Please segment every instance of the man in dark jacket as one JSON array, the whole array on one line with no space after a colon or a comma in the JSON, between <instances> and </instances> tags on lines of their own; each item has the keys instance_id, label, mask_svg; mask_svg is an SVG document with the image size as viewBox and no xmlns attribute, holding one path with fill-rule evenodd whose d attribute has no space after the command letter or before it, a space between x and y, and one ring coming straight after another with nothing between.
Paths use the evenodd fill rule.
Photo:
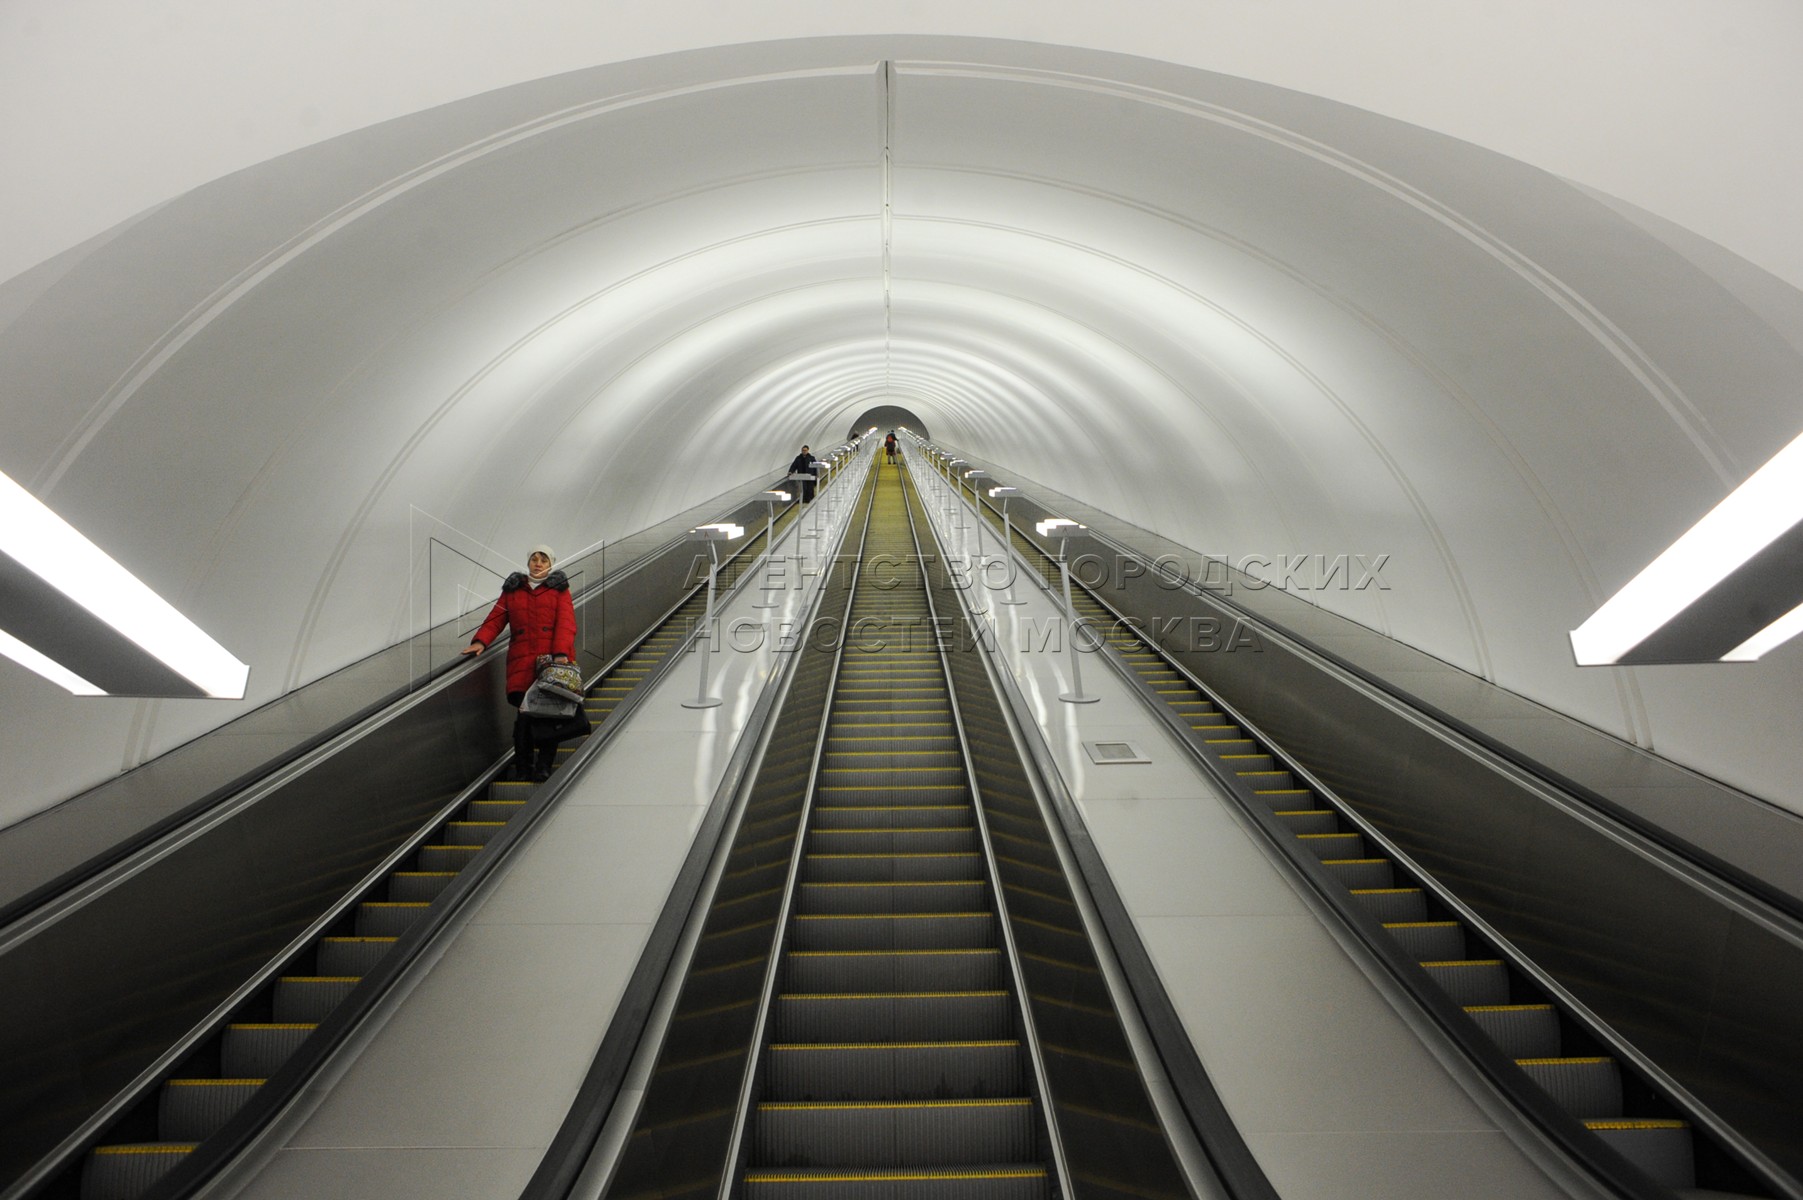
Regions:
<instances>
[{"instance_id":1,"label":"man in dark jacket","mask_svg":"<svg viewBox=\"0 0 1803 1200\"><path fill-rule=\"evenodd\" d=\"M813 499L815 486L814 478L817 477L817 459L812 455L808 446L804 445L800 453L789 466L790 474L805 474L811 477L801 482L801 503L809 503Z\"/></svg>"}]
</instances>

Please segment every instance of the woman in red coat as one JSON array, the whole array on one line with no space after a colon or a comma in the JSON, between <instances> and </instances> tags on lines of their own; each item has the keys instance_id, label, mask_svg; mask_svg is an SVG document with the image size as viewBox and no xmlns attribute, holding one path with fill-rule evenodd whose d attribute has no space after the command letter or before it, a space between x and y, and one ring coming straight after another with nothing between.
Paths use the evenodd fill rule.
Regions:
<instances>
[{"instance_id":1,"label":"woman in red coat","mask_svg":"<svg viewBox=\"0 0 1803 1200\"><path fill-rule=\"evenodd\" d=\"M506 626L512 631L507 651L506 691L508 702L517 708L536 676L538 658L545 654L565 663L574 659L576 623L568 580L562 571L553 571L554 555L547 545L532 548L525 573L512 573L503 583L500 598L461 654L479 656ZM541 782L548 777L555 757L555 745L538 747L534 763L528 720L516 714L514 770L516 777Z\"/></svg>"}]
</instances>

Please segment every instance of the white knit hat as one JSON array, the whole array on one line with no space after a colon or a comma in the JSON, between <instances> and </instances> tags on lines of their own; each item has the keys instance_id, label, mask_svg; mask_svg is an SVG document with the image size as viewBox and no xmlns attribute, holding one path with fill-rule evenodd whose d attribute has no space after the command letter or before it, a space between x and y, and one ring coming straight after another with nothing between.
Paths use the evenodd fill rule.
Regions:
<instances>
[{"instance_id":1,"label":"white knit hat","mask_svg":"<svg viewBox=\"0 0 1803 1200\"><path fill-rule=\"evenodd\" d=\"M548 545L540 544L532 547L528 555L528 559L534 554L542 554L554 564L556 561L556 556Z\"/></svg>"}]
</instances>

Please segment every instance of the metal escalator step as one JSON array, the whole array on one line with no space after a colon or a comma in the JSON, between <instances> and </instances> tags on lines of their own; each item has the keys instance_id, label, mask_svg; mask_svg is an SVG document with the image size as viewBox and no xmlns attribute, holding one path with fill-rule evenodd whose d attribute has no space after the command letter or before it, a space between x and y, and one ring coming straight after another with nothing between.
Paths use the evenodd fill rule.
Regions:
<instances>
[{"instance_id":1,"label":"metal escalator step","mask_svg":"<svg viewBox=\"0 0 1803 1200\"><path fill-rule=\"evenodd\" d=\"M755 1164L781 1164L787 1167L869 1167L873 1165L904 1167L1021 1162L1033 1156L1036 1146L1032 1103L1026 1098L868 1103L759 1103L752 1152Z\"/></svg>"},{"instance_id":2,"label":"metal escalator step","mask_svg":"<svg viewBox=\"0 0 1803 1200\"><path fill-rule=\"evenodd\" d=\"M465 819L480 821L506 821L523 809L527 801L522 795L514 798L475 800L471 801L466 807Z\"/></svg>"},{"instance_id":3,"label":"metal escalator step","mask_svg":"<svg viewBox=\"0 0 1803 1200\"><path fill-rule=\"evenodd\" d=\"M227 1026L222 1041L222 1075L235 1078L266 1078L274 1074L317 1026L310 1023L235 1023Z\"/></svg>"},{"instance_id":4,"label":"metal escalator step","mask_svg":"<svg viewBox=\"0 0 1803 1200\"><path fill-rule=\"evenodd\" d=\"M929 991L917 990L883 993L785 993L778 996L773 1013L773 1040L780 1042L846 1042L951 1040L989 1040L1011 1037L1016 1034L1010 993L1001 989L969 991Z\"/></svg>"},{"instance_id":5,"label":"metal escalator step","mask_svg":"<svg viewBox=\"0 0 1803 1200\"><path fill-rule=\"evenodd\" d=\"M939 825L930 828L862 829L813 829L807 833L807 850L818 853L847 852L954 852L976 850L976 833L971 825Z\"/></svg>"},{"instance_id":6,"label":"metal escalator step","mask_svg":"<svg viewBox=\"0 0 1803 1200\"><path fill-rule=\"evenodd\" d=\"M490 782L488 790L488 799L496 801L526 801L532 796L533 786L528 780L497 779Z\"/></svg>"},{"instance_id":7,"label":"metal escalator step","mask_svg":"<svg viewBox=\"0 0 1803 1200\"><path fill-rule=\"evenodd\" d=\"M908 880L873 882L854 881L834 882L804 882L799 885L795 912L808 914L849 914L977 911L987 906L987 885L982 879L971 880L933 881Z\"/></svg>"},{"instance_id":8,"label":"metal escalator step","mask_svg":"<svg viewBox=\"0 0 1803 1200\"><path fill-rule=\"evenodd\" d=\"M1350 832L1298 834L1296 839L1306 849L1324 859L1338 859L1362 857L1364 849L1363 837L1359 834Z\"/></svg>"},{"instance_id":9,"label":"metal escalator step","mask_svg":"<svg viewBox=\"0 0 1803 1200\"><path fill-rule=\"evenodd\" d=\"M417 857L420 870L458 870L468 863L482 847L473 845L436 844L421 846Z\"/></svg>"},{"instance_id":10,"label":"metal escalator step","mask_svg":"<svg viewBox=\"0 0 1803 1200\"><path fill-rule=\"evenodd\" d=\"M1501 959L1480 960L1425 961L1420 964L1428 974L1455 1002L1465 1006L1505 1004L1508 1000L1508 978Z\"/></svg>"},{"instance_id":11,"label":"metal escalator step","mask_svg":"<svg viewBox=\"0 0 1803 1200\"><path fill-rule=\"evenodd\" d=\"M891 790L914 787L955 788L962 790L963 767L959 762L944 765L912 764L869 764L854 766L823 766L820 772L821 789L822 793L834 793L851 788Z\"/></svg>"},{"instance_id":12,"label":"metal escalator step","mask_svg":"<svg viewBox=\"0 0 1803 1200\"><path fill-rule=\"evenodd\" d=\"M1394 883L1394 867L1388 858L1333 857L1323 859L1323 864L1341 883L1349 888L1388 888Z\"/></svg>"},{"instance_id":13,"label":"metal escalator step","mask_svg":"<svg viewBox=\"0 0 1803 1200\"><path fill-rule=\"evenodd\" d=\"M895 854L809 854L804 857L803 868L810 882L906 880L951 880L972 878L981 871L981 857L973 852L961 853Z\"/></svg>"},{"instance_id":14,"label":"metal escalator step","mask_svg":"<svg viewBox=\"0 0 1803 1200\"><path fill-rule=\"evenodd\" d=\"M158 1131L161 1138L176 1142L198 1142L212 1135L252 1097L265 1080L260 1078L221 1078L217 1079L171 1079L165 1082L160 1092L158 1106Z\"/></svg>"},{"instance_id":15,"label":"metal escalator step","mask_svg":"<svg viewBox=\"0 0 1803 1200\"><path fill-rule=\"evenodd\" d=\"M1270 754L1262 753L1222 754L1221 759L1223 763L1228 764L1237 772L1249 772L1274 769L1275 761Z\"/></svg>"},{"instance_id":16,"label":"metal escalator step","mask_svg":"<svg viewBox=\"0 0 1803 1200\"><path fill-rule=\"evenodd\" d=\"M1348 891L1364 910L1381 921L1418 921L1426 918L1426 903L1423 888L1355 888Z\"/></svg>"},{"instance_id":17,"label":"metal escalator step","mask_svg":"<svg viewBox=\"0 0 1803 1200\"><path fill-rule=\"evenodd\" d=\"M1560 1034L1557 1016L1551 1004L1522 1004L1518 1005L1467 1005L1465 1011L1504 1053L1516 1058L1556 1056L1560 1045Z\"/></svg>"},{"instance_id":18,"label":"metal escalator step","mask_svg":"<svg viewBox=\"0 0 1803 1200\"><path fill-rule=\"evenodd\" d=\"M1397 942L1403 951L1419 961L1435 960L1442 961L1463 959L1467 953L1463 925L1456 921L1406 921L1402 922L1384 922L1384 927Z\"/></svg>"},{"instance_id":19,"label":"metal escalator step","mask_svg":"<svg viewBox=\"0 0 1803 1200\"><path fill-rule=\"evenodd\" d=\"M1622 1115L1623 1096L1619 1066L1612 1057L1521 1057L1516 1060L1518 1065L1569 1114L1580 1119L1619 1119Z\"/></svg>"},{"instance_id":20,"label":"metal escalator step","mask_svg":"<svg viewBox=\"0 0 1803 1200\"><path fill-rule=\"evenodd\" d=\"M323 1020L354 988L361 978L353 976L285 976L278 979L274 992L274 1018L277 1023L316 1023Z\"/></svg>"},{"instance_id":21,"label":"metal escalator step","mask_svg":"<svg viewBox=\"0 0 1803 1200\"><path fill-rule=\"evenodd\" d=\"M823 758L823 770L831 772L856 771L873 772L962 769L962 759L957 747L949 738L939 747L900 748L877 743L843 743L839 746L829 745Z\"/></svg>"},{"instance_id":22,"label":"metal escalator step","mask_svg":"<svg viewBox=\"0 0 1803 1200\"><path fill-rule=\"evenodd\" d=\"M791 942L795 950L959 949L984 947L995 943L995 916L989 912L929 914L849 916L800 915L795 918Z\"/></svg>"},{"instance_id":23,"label":"metal escalator step","mask_svg":"<svg viewBox=\"0 0 1803 1200\"><path fill-rule=\"evenodd\" d=\"M433 871L406 871L393 873L389 880L389 898L399 901L422 901L429 902L434 899L456 878L457 872L449 870Z\"/></svg>"},{"instance_id":24,"label":"metal escalator step","mask_svg":"<svg viewBox=\"0 0 1803 1200\"><path fill-rule=\"evenodd\" d=\"M1298 834L1327 834L1340 832L1338 815L1331 809L1317 809L1280 807L1274 810L1274 815L1292 832ZM1279 805L1291 803L1297 797L1287 795L1277 798ZM1261 797L1269 802L1273 797Z\"/></svg>"},{"instance_id":25,"label":"metal escalator step","mask_svg":"<svg viewBox=\"0 0 1803 1200\"><path fill-rule=\"evenodd\" d=\"M1005 978L1000 950L992 947L949 950L869 951L858 950L789 952L784 959L783 989L793 993L826 993L893 992L908 988L935 991L993 990L1004 986Z\"/></svg>"},{"instance_id":26,"label":"metal escalator step","mask_svg":"<svg viewBox=\"0 0 1803 1200\"><path fill-rule=\"evenodd\" d=\"M1607 1144L1665 1187L1680 1191L1695 1188L1696 1180L1692 1131L1686 1122L1675 1120L1651 1120L1616 1119L1612 1120L1587 1120L1583 1123Z\"/></svg>"},{"instance_id":27,"label":"metal escalator step","mask_svg":"<svg viewBox=\"0 0 1803 1200\"><path fill-rule=\"evenodd\" d=\"M1011 1038L990 1040L842 1043L772 1044L766 1063L767 1095L775 1101L843 1101L881 1097L903 1100L945 1099L953 1096L974 1098L1019 1096L1025 1089L1021 1042Z\"/></svg>"},{"instance_id":28,"label":"metal escalator step","mask_svg":"<svg viewBox=\"0 0 1803 1200\"><path fill-rule=\"evenodd\" d=\"M97 1147L89 1153L83 1165L80 1184L80 1200L135 1200L195 1148L195 1143L156 1142L123 1144Z\"/></svg>"},{"instance_id":29,"label":"metal escalator step","mask_svg":"<svg viewBox=\"0 0 1803 1200\"><path fill-rule=\"evenodd\" d=\"M355 926L357 936L400 936L422 918L430 905L424 902L365 902L358 905Z\"/></svg>"},{"instance_id":30,"label":"metal escalator step","mask_svg":"<svg viewBox=\"0 0 1803 1200\"><path fill-rule=\"evenodd\" d=\"M1269 768L1249 768L1240 763L1235 763L1235 773L1238 778L1253 785L1260 795L1271 795L1280 794L1287 790L1297 790L1293 776L1288 770Z\"/></svg>"},{"instance_id":31,"label":"metal escalator step","mask_svg":"<svg viewBox=\"0 0 1803 1200\"><path fill-rule=\"evenodd\" d=\"M453 821L447 823L442 832L445 841L451 844L485 845L507 823L503 821Z\"/></svg>"},{"instance_id":32,"label":"metal escalator step","mask_svg":"<svg viewBox=\"0 0 1803 1200\"><path fill-rule=\"evenodd\" d=\"M811 830L825 832L858 830L966 828L974 826L974 810L969 803L903 803L821 804L811 812ZM880 797L866 796L860 800L876 800Z\"/></svg>"},{"instance_id":33,"label":"metal escalator step","mask_svg":"<svg viewBox=\"0 0 1803 1200\"><path fill-rule=\"evenodd\" d=\"M329 937L321 939L317 948L317 966L320 975L361 976L373 969L398 939L392 936L377 937Z\"/></svg>"}]
</instances>

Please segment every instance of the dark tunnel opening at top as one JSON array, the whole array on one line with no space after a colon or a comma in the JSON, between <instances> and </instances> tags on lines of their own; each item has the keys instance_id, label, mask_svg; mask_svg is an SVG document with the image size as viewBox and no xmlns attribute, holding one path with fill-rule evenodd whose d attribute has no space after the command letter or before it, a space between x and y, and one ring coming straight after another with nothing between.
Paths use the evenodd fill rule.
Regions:
<instances>
[{"instance_id":1,"label":"dark tunnel opening at top","mask_svg":"<svg viewBox=\"0 0 1803 1200\"><path fill-rule=\"evenodd\" d=\"M868 409L851 424L848 436L853 436L875 427L879 437L891 431L906 427L923 438L930 440L930 434L921 419L908 409L895 405L880 405Z\"/></svg>"}]
</instances>

